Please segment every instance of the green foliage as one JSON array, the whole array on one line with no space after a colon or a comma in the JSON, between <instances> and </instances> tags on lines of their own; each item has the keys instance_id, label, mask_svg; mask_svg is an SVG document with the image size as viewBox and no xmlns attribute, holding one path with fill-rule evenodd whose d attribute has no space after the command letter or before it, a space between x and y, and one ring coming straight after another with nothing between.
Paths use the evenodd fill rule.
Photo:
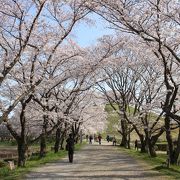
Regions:
<instances>
[{"instance_id":1,"label":"green foliage","mask_svg":"<svg viewBox=\"0 0 180 180\"><path fill-rule=\"evenodd\" d=\"M11 172L11 171L7 166L5 167L1 167L0 170L0 179L6 179L6 177L8 177Z\"/></svg>"},{"instance_id":2,"label":"green foliage","mask_svg":"<svg viewBox=\"0 0 180 180\"><path fill-rule=\"evenodd\" d=\"M2 161L0 161L0 168L4 167L8 164L6 162Z\"/></svg>"}]
</instances>

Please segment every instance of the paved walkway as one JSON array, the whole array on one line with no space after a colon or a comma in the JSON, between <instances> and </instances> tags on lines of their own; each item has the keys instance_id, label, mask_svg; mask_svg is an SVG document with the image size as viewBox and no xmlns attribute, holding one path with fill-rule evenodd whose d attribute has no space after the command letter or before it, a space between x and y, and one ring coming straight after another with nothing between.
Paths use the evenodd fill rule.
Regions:
<instances>
[{"instance_id":1,"label":"paved walkway","mask_svg":"<svg viewBox=\"0 0 180 180\"><path fill-rule=\"evenodd\" d=\"M152 171L150 167L144 164L139 163L130 157L122 153L118 152L116 148L106 143L101 144L103 145L94 144L85 146L83 149L75 153L74 160L74 164L68 163L67 157L54 163L49 163L44 166L38 168L26 176L26 180L85 180L153 180L151 179L158 180L167 180L167 177L162 177L157 171Z\"/></svg>"}]
</instances>

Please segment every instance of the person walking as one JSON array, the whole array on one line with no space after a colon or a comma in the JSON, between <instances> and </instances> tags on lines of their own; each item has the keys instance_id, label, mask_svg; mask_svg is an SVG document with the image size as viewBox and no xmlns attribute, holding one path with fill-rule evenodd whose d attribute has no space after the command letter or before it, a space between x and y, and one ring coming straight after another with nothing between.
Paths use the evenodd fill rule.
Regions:
<instances>
[{"instance_id":1,"label":"person walking","mask_svg":"<svg viewBox=\"0 0 180 180\"><path fill-rule=\"evenodd\" d=\"M86 142L88 142L89 137L90 136L86 135Z\"/></svg>"},{"instance_id":2,"label":"person walking","mask_svg":"<svg viewBox=\"0 0 180 180\"><path fill-rule=\"evenodd\" d=\"M99 133L98 140L99 144L101 144L101 141L102 137Z\"/></svg>"},{"instance_id":3,"label":"person walking","mask_svg":"<svg viewBox=\"0 0 180 180\"><path fill-rule=\"evenodd\" d=\"M89 144L92 144L93 136L91 134L89 137Z\"/></svg>"},{"instance_id":4,"label":"person walking","mask_svg":"<svg viewBox=\"0 0 180 180\"><path fill-rule=\"evenodd\" d=\"M138 150L138 140L136 138L135 143L135 150Z\"/></svg>"},{"instance_id":5,"label":"person walking","mask_svg":"<svg viewBox=\"0 0 180 180\"><path fill-rule=\"evenodd\" d=\"M106 139L109 144L109 139L110 141L109 137L110 138L108 134L106 138Z\"/></svg>"},{"instance_id":6,"label":"person walking","mask_svg":"<svg viewBox=\"0 0 180 180\"><path fill-rule=\"evenodd\" d=\"M68 151L69 162L72 163L73 161L74 147L74 140L72 134L69 134L69 138L65 141L67 142L66 148Z\"/></svg>"},{"instance_id":7,"label":"person walking","mask_svg":"<svg viewBox=\"0 0 180 180\"><path fill-rule=\"evenodd\" d=\"M113 144L113 146L116 146L116 139L115 134L112 140Z\"/></svg>"}]
</instances>

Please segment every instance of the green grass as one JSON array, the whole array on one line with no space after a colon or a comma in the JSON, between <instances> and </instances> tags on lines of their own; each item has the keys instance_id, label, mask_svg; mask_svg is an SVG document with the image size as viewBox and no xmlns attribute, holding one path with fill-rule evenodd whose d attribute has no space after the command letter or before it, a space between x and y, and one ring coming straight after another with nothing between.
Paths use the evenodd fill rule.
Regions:
<instances>
[{"instance_id":1,"label":"green grass","mask_svg":"<svg viewBox=\"0 0 180 180\"><path fill-rule=\"evenodd\" d=\"M166 162L167 155L165 154L158 154L158 156L153 158L151 157L146 153L141 153L133 149L125 149L120 147L120 151L122 151L131 156L135 159L143 161L150 165L152 168L153 169L158 171L162 174L167 175L171 177L173 178L171 179L180 179L180 166L172 165L168 168L162 165L165 161Z\"/></svg>"},{"instance_id":2,"label":"green grass","mask_svg":"<svg viewBox=\"0 0 180 180\"><path fill-rule=\"evenodd\" d=\"M107 113L111 113L113 110L112 106L110 104L106 104L105 109L105 110ZM117 105L115 105L115 108L118 109Z\"/></svg>"},{"instance_id":3,"label":"green grass","mask_svg":"<svg viewBox=\"0 0 180 180\"><path fill-rule=\"evenodd\" d=\"M66 156L67 156L67 151L63 150L59 151L61 152L55 153L52 151L48 152L44 158L40 158L37 156L35 156L30 159L26 161L26 167L22 167L14 169L15 170L11 170L7 167L4 167L0 168L0 179L7 180L19 180L24 178L22 177L34 168L42 165L49 162L53 162L58 160ZM82 144L78 144L75 146L75 150L77 151L80 150L85 143L83 142Z\"/></svg>"},{"instance_id":4,"label":"green grass","mask_svg":"<svg viewBox=\"0 0 180 180\"><path fill-rule=\"evenodd\" d=\"M0 141L0 149L1 147L4 148L11 146L17 146L17 144L15 140L13 141Z\"/></svg>"},{"instance_id":5,"label":"green grass","mask_svg":"<svg viewBox=\"0 0 180 180\"><path fill-rule=\"evenodd\" d=\"M115 135L116 137L120 135L119 134L117 131L119 124L119 115L115 112L114 112L112 107L108 104L108 105L105 106L105 111L108 112L107 123L107 128L105 132L103 132L107 135L108 134L111 136Z\"/></svg>"}]
</instances>

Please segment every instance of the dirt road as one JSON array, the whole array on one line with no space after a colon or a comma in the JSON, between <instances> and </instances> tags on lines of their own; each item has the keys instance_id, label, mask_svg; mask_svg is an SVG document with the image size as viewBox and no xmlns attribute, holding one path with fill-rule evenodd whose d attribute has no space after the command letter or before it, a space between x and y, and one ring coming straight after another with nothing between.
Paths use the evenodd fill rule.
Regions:
<instances>
[{"instance_id":1,"label":"dirt road","mask_svg":"<svg viewBox=\"0 0 180 180\"><path fill-rule=\"evenodd\" d=\"M102 145L94 144L85 146L83 149L75 153L74 160L73 164L69 163L67 157L54 163L49 163L43 166L36 169L32 172L25 176L27 180L68 180L102 180L167 180L168 178L164 176L160 176L162 175L156 171L151 170L151 167L141 163L126 155L117 151L117 148L107 143L103 142Z\"/></svg>"}]
</instances>

